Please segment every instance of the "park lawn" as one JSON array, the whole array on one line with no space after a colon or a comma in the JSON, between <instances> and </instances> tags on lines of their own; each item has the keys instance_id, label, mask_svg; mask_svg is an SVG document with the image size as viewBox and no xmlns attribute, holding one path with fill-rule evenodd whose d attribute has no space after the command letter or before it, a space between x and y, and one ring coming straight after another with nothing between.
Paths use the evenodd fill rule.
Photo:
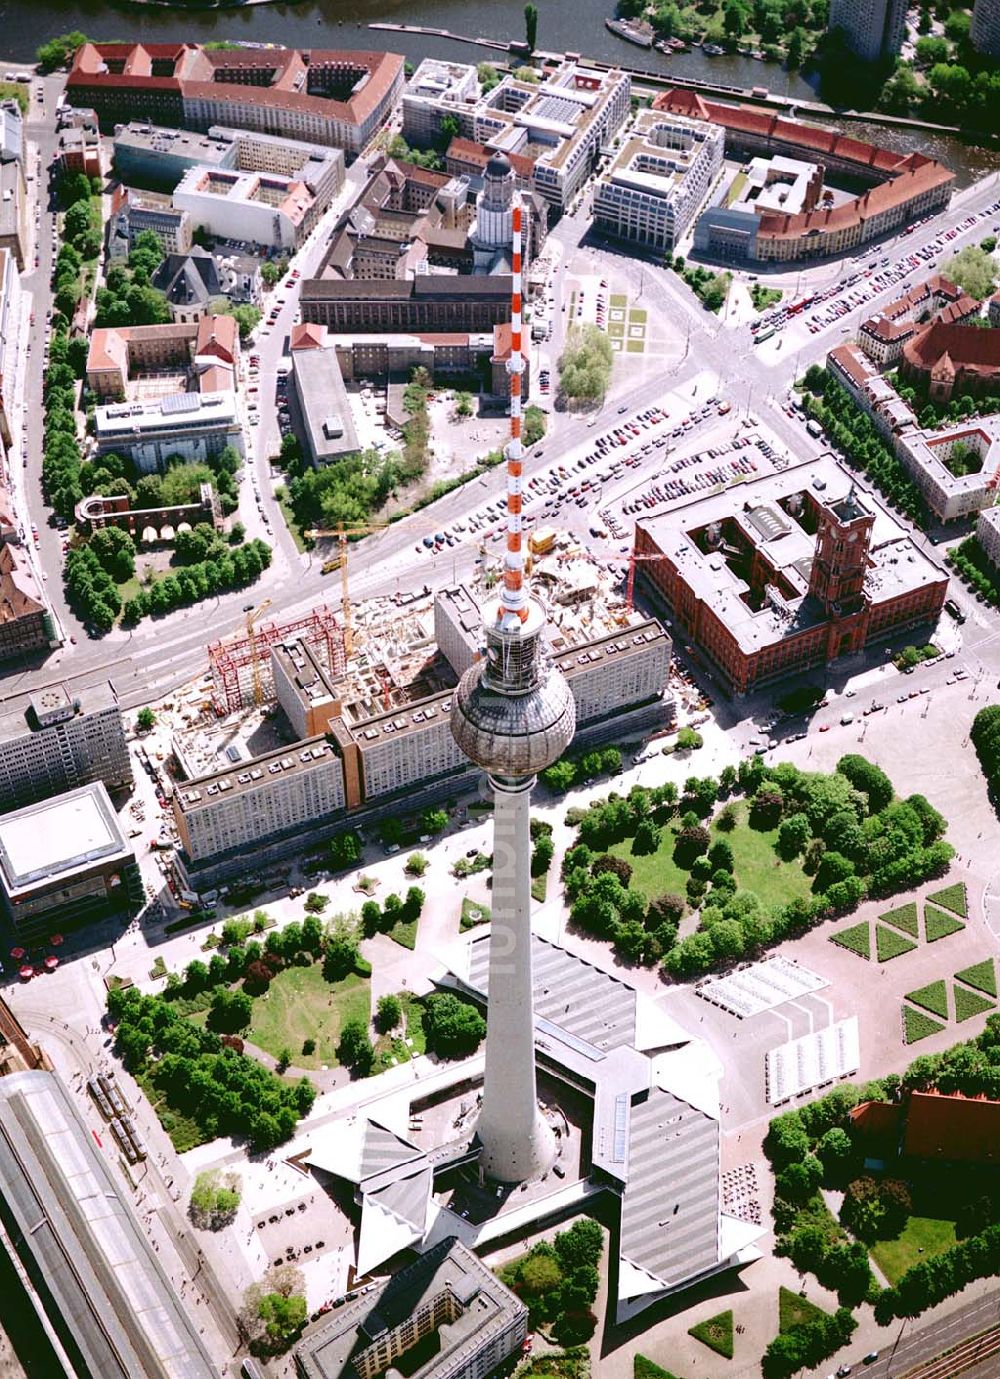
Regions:
<instances>
[{"instance_id":1,"label":"park lawn","mask_svg":"<svg viewBox=\"0 0 1000 1379\"><path fill-rule=\"evenodd\" d=\"M426 1053L426 1036L424 1026L424 1006L420 1000L407 990L396 993L404 1012L405 1036L412 1041L411 1057Z\"/></svg>"},{"instance_id":2,"label":"park lawn","mask_svg":"<svg viewBox=\"0 0 1000 1379\"><path fill-rule=\"evenodd\" d=\"M868 960L871 956L870 937L870 927L867 920L830 935L831 941Z\"/></svg>"},{"instance_id":3,"label":"park lawn","mask_svg":"<svg viewBox=\"0 0 1000 1379\"><path fill-rule=\"evenodd\" d=\"M731 1310L727 1310L694 1326L687 1333L727 1359L733 1359L733 1314Z\"/></svg>"},{"instance_id":4,"label":"park lawn","mask_svg":"<svg viewBox=\"0 0 1000 1379\"><path fill-rule=\"evenodd\" d=\"M936 941L962 930L965 926L962 922L951 915L928 904L924 905L925 936L928 943Z\"/></svg>"},{"instance_id":5,"label":"park lawn","mask_svg":"<svg viewBox=\"0 0 1000 1379\"><path fill-rule=\"evenodd\" d=\"M532 878L530 887L532 899L541 904L545 902L547 896L548 872Z\"/></svg>"},{"instance_id":6,"label":"park lawn","mask_svg":"<svg viewBox=\"0 0 1000 1379\"><path fill-rule=\"evenodd\" d=\"M997 997L997 986L993 958L987 958L981 962L955 973L956 979L963 982L992 997Z\"/></svg>"},{"instance_id":7,"label":"park lawn","mask_svg":"<svg viewBox=\"0 0 1000 1379\"><path fill-rule=\"evenodd\" d=\"M914 939L919 938L918 915L916 904L912 901L879 915L880 920L888 923L910 935Z\"/></svg>"},{"instance_id":8,"label":"park lawn","mask_svg":"<svg viewBox=\"0 0 1000 1379\"><path fill-rule=\"evenodd\" d=\"M828 1313L805 1297L784 1287L779 1287L779 1334L786 1332L795 1326L808 1324L829 1317Z\"/></svg>"},{"instance_id":9,"label":"park lawn","mask_svg":"<svg viewBox=\"0 0 1000 1379\"><path fill-rule=\"evenodd\" d=\"M722 838L729 842L733 852L735 875L740 891L753 891L765 906L783 904L797 897L810 895L811 882L797 862L785 862L779 859L774 849L777 830L760 831L753 829L741 818L735 829L727 833L713 825L710 830L712 843ZM660 846L654 854L633 855L631 838L612 845L608 851L627 860L633 869L631 885L650 900L669 891L684 896L689 873L672 860L676 837L670 828L663 828Z\"/></svg>"},{"instance_id":10,"label":"park lawn","mask_svg":"<svg viewBox=\"0 0 1000 1379\"><path fill-rule=\"evenodd\" d=\"M956 983L953 986L956 1022L962 1022L985 1012L995 1010L994 1002Z\"/></svg>"},{"instance_id":11,"label":"park lawn","mask_svg":"<svg viewBox=\"0 0 1000 1379\"><path fill-rule=\"evenodd\" d=\"M944 908L964 919L968 917L967 897L965 883L957 882L949 886L926 896L926 900Z\"/></svg>"},{"instance_id":12,"label":"park lawn","mask_svg":"<svg viewBox=\"0 0 1000 1379\"><path fill-rule=\"evenodd\" d=\"M905 1005L901 1008L903 1012L903 1031L904 1043L908 1045L912 1044L941 1031L945 1027L942 1023L919 1010Z\"/></svg>"},{"instance_id":13,"label":"park lawn","mask_svg":"<svg viewBox=\"0 0 1000 1379\"><path fill-rule=\"evenodd\" d=\"M877 1241L869 1251L890 1284L894 1285L909 1268L949 1249L956 1243L955 1224L952 1220L911 1216L900 1235L896 1239Z\"/></svg>"},{"instance_id":14,"label":"park lawn","mask_svg":"<svg viewBox=\"0 0 1000 1379\"><path fill-rule=\"evenodd\" d=\"M306 967L290 966L276 975L266 996L254 997L251 1021L245 1037L277 1059L285 1048L291 1051L294 1066L306 1069L337 1065L336 1049L342 1028L348 1020L356 1018L367 1024L371 1016L370 981L353 973L333 984L324 979L321 963ZM310 1037L316 1041L316 1051L308 1055L302 1053L303 1042Z\"/></svg>"},{"instance_id":15,"label":"park lawn","mask_svg":"<svg viewBox=\"0 0 1000 1379\"><path fill-rule=\"evenodd\" d=\"M948 1020L948 1009L947 988L944 980L940 979L905 994L907 1000L944 1020Z\"/></svg>"},{"instance_id":16,"label":"park lawn","mask_svg":"<svg viewBox=\"0 0 1000 1379\"><path fill-rule=\"evenodd\" d=\"M876 928L876 941L877 961L882 962L888 961L915 949L917 945L894 930L877 923Z\"/></svg>"}]
</instances>

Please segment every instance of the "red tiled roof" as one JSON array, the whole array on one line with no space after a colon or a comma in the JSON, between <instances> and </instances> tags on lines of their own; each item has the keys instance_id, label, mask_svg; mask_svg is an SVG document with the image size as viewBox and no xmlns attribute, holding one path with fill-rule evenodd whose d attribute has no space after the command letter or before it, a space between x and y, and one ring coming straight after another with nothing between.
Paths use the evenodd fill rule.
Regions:
<instances>
[{"instance_id":1,"label":"red tiled roof","mask_svg":"<svg viewBox=\"0 0 1000 1379\"><path fill-rule=\"evenodd\" d=\"M884 1102L868 1101L860 1104L851 1110L850 1117L854 1130L866 1149L881 1157L893 1156L898 1145L903 1109L903 1105Z\"/></svg>"},{"instance_id":2,"label":"red tiled roof","mask_svg":"<svg viewBox=\"0 0 1000 1379\"><path fill-rule=\"evenodd\" d=\"M238 103L250 99L256 104L322 114L360 124L378 106L402 71L403 59L399 54L373 51L310 50L306 58L298 49L236 49L207 51L198 45L166 44L86 43L76 51L67 81L67 91L98 86L174 90L186 96ZM344 102L293 90L297 78L308 69L316 70L331 65L351 66L366 70L368 80ZM276 73L269 86L222 82L215 78L218 69L264 67ZM152 76L153 60L174 62L172 75ZM108 60L124 62L124 71L116 74L102 69Z\"/></svg>"},{"instance_id":3,"label":"red tiled roof","mask_svg":"<svg viewBox=\"0 0 1000 1379\"><path fill-rule=\"evenodd\" d=\"M323 325L314 323L303 322L292 325L290 338L290 350L322 348L324 344L326 329Z\"/></svg>"},{"instance_id":4,"label":"red tiled roof","mask_svg":"<svg viewBox=\"0 0 1000 1379\"><path fill-rule=\"evenodd\" d=\"M238 347L237 324L235 318L227 315L207 315L199 321L195 349L195 355L214 354L231 365L235 361Z\"/></svg>"},{"instance_id":5,"label":"red tiled roof","mask_svg":"<svg viewBox=\"0 0 1000 1379\"><path fill-rule=\"evenodd\" d=\"M1000 332L968 325L936 321L924 328L911 340L904 345L904 357L910 367L922 371L934 370L947 356L955 373L969 373L990 376L1000 374Z\"/></svg>"},{"instance_id":6,"label":"red tiled roof","mask_svg":"<svg viewBox=\"0 0 1000 1379\"><path fill-rule=\"evenodd\" d=\"M902 1153L912 1156L966 1162L995 1163L1000 1155L1000 1102L984 1098L934 1092L913 1092L910 1097Z\"/></svg>"},{"instance_id":7,"label":"red tiled roof","mask_svg":"<svg viewBox=\"0 0 1000 1379\"><path fill-rule=\"evenodd\" d=\"M836 362L857 387L863 387L869 380L877 375L877 371L864 355L857 345L846 343L835 347L829 352L828 357Z\"/></svg>"},{"instance_id":8,"label":"red tiled roof","mask_svg":"<svg viewBox=\"0 0 1000 1379\"><path fill-rule=\"evenodd\" d=\"M484 168L493 153L487 146L455 135L450 142L445 156L458 162L472 164ZM515 174L523 179L530 179L535 165L535 160L525 155L517 153L507 153L506 155Z\"/></svg>"}]
</instances>

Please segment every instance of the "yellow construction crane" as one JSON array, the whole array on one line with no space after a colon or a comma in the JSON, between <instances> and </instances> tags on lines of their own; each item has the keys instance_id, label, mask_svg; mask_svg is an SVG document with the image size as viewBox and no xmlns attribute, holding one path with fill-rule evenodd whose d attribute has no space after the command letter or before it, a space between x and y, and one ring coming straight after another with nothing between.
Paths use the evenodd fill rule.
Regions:
<instances>
[{"instance_id":1,"label":"yellow construction crane","mask_svg":"<svg viewBox=\"0 0 1000 1379\"><path fill-rule=\"evenodd\" d=\"M255 621L265 610L271 606L272 600L268 598L262 601L253 611L249 612L246 621L247 636L250 644L253 693L255 707L262 703L262 689L260 671L256 650L254 627Z\"/></svg>"},{"instance_id":2,"label":"yellow construction crane","mask_svg":"<svg viewBox=\"0 0 1000 1379\"><path fill-rule=\"evenodd\" d=\"M338 538L339 546L339 566L341 577L341 595L345 658L349 660L353 653L353 636L349 588L348 547L351 536L363 536L375 531L388 528L391 524L387 521L346 525L333 529L309 529L304 532L305 538L313 540L328 537ZM326 561L324 569L337 567Z\"/></svg>"}]
</instances>

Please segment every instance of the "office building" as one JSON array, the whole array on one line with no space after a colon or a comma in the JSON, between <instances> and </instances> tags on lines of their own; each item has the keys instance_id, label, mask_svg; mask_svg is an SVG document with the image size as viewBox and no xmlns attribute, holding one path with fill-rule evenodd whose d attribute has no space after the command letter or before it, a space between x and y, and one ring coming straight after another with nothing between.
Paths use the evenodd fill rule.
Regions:
<instances>
[{"instance_id":1,"label":"office building","mask_svg":"<svg viewBox=\"0 0 1000 1379\"><path fill-rule=\"evenodd\" d=\"M434 1246L371 1292L326 1316L306 1330L294 1353L300 1379L376 1379L383 1374L408 1373L423 1379L481 1379L518 1354L527 1335L528 1317L526 1305L453 1235ZM428 1358L419 1360L422 1350Z\"/></svg>"},{"instance_id":2,"label":"office building","mask_svg":"<svg viewBox=\"0 0 1000 1379\"><path fill-rule=\"evenodd\" d=\"M848 49L863 61L870 63L881 63L893 59L899 54L906 31L906 0L832 0L828 22L828 31L840 30Z\"/></svg>"},{"instance_id":3,"label":"office building","mask_svg":"<svg viewBox=\"0 0 1000 1379\"><path fill-rule=\"evenodd\" d=\"M362 281L318 279L304 281L300 296L302 321L326 325L333 333L374 332L412 333L433 332L483 332L506 320L510 289L510 276L427 275L407 280Z\"/></svg>"},{"instance_id":4,"label":"office building","mask_svg":"<svg viewBox=\"0 0 1000 1379\"><path fill-rule=\"evenodd\" d=\"M36 691L7 697L0 705L0 811L5 812L82 785L102 781L111 790L132 786L132 772L119 702L112 682L104 680L72 693L67 685L56 682Z\"/></svg>"},{"instance_id":5,"label":"office building","mask_svg":"<svg viewBox=\"0 0 1000 1379\"><path fill-rule=\"evenodd\" d=\"M436 143L442 137L442 121L449 116L460 123L482 95L476 65L448 61L436 58L424 58L404 86L401 104L404 137L409 144L420 147Z\"/></svg>"},{"instance_id":6,"label":"office building","mask_svg":"<svg viewBox=\"0 0 1000 1379\"><path fill-rule=\"evenodd\" d=\"M194 1311L179 1299L130 1200L126 1201L123 1177L82 1116L76 1099L56 1073L37 1069L0 1076L0 1245L10 1258L12 1290L4 1295L7 1316L23 1308L32 1322L37 1313L40 1352L32 1356L31 1368L51 1379L212 1379L219 1373L200 1336Z\"/></svg>"},{"instance_id":7,"label":"office building","mask_svg":"<svg viewBox=\"0 0 1000 1379\"><path fill-rule=\"evenodd\" d=\"M698 253L724 261L796 262L855 252L862 246L948 206L955 175L938 161L920 153L903 154L843 135L837 131L790 120L777 113L709 100L694 91L673 89L654 98L653 109L718 124L724 129L726 157L747 161L760 155L788 157L821 165L825 179L840 173L852 188L863 187L861 193L847 197L821 194L815 207L793 213L780 208L757 211L751 206L710 205L697 217L694 244Z\"/></svg>"},{"instance_id":8,"label":"office building","mask_svg":"<svg viewBox=\"0 0 1000 1379\"><path fill-rule=\"evenodd\" d=\"M1000 417L991 416L972 421L955 423L939 429L923 430L911 409L857 345L847 343L828 352L826 368L871 419L877 431L891 447L932 513L943 523L968 516L994 504L1000 472ZM963 464L950 466L948 462L955 447L962 446ZM979 459L978 467L968 464L970 454Z\"/></svg>"},{"instance_id":9,"label":"office building","mask_svg":"<svg viewBox=\"0 0 1000 1379\"><path fill-rule=\"evenodd\" d=\"M98 129L82 123L62 128L59 134L57 156L59 168L65 174L80 173L89 178L102 178L105 172L102 145Z\"/></svg>"},{"instance_id":10,"label":"office building","mask_svg":"<svg viewBox=\"0 0 1000 1379\"><path fill-rule=\"evenodd\" d=\"M561 209L569 205L596 164L601 153L609 149L630 112L630 75L614 69L602 73L568 58L554 69L546 69L539 83L528 83L507 74L490 92L480 93L475 66L453 63L430 65L423 62L403 91L404 136L429 143L440 131L443 119L450 117L458 124L458 136L496 152L533 160L532 187L551 205Z\"/></svg>"},{"instance_id":11,"label":"office building","mask_svg":"<svg viewBox=\"0 0 1000 1379\"><path fill-rule=\"evenodd\" d=\"M636 525L635 553L643 557L642 574L664 600L683 633L718 674L728 691L739 695L861 651L883 638L938 619L949 585L946 572L920 548L872 494L862 491L832 458L824 457L715 495L699 497L660 518L642 519Z\"/></svg>"},{"instance_id":12,"label":"office building","mask_svg":"<svg viewBox=\"0 0 1000 1379\"><path fill-rule=\"evenodd\" d=\"M173 193L173 206L189 213L193 225L222 240L249 243L259 249L296 251L322 213L319 204L304 183L278 175L210 169L195 167L185 174Z\"/></svg>"},{"instance_id":13,"label":"office building","mask_svg":"<svg viewBox=\"0 0 1000 1379\"><path fill-rule=\"evenodd\" d=\"M235 392L177 393L159 399L97 407L95 414L98 454L115 453L130 457L140 474L165 472L169 460L176 455L188 462L203 462L229 445L244 454L243 432Z\"/></svg>"},{"instance_id":14,"label":"office building","mask_svg":"<svg viewBox=\"0 0 1000 1379\"><path fill-rule=\"evenodd\" d=\"M672 253L723 168L724 132L716 125L645 111L640 114L607 171L595 185L593 196L594 223L598 233L652 250Z\"/></svg>"},{"instance_id":15,"label":"office building","mask_svg":"<svg viewBox=\"0 0 1000 1379\"><path fill-rule=\"evenodd\" d=\"M342 760L329 741L319 737L299 741L294 746L269 753L244 764L223 769L180 785L173 794L172 807L179 838L191 861L243 851L245 867L246 849L266 838L269 842L285 836L305 837L311 825L342 810L345 802Z\"/></svg>"},{"instance_id":16,"label":"office building","mask_svg":"<svg viewBox=\"0 0 1000 1379\"><path fill-rule=\"evenodd\" d=\"M972 45L978 52L994 58L1000 58L1000 3L996 0L975 0L970 35Z\"/></svg>"},{"instance_id":17,"label":"office building","mask_svg":"<svg viewBox=\"0 0 1000 1379\"><path fill-rule=\"evenodd\" d=\"M24 122L20 107L16 100L9 99L0 102L0 163L15 162L23 166L24 160Z\"/></svg>"},{"instance_id":18,"label":"office building","mask_svg":"<svg viewBox=\"0 0 1000 1379\"><path fill-rule=\"evenodd\" d=\"M0 816L0 892L9 922L17 936L31 941L62 927L83 923L110 912L132 912L142 902L143 886L133 849L123 833L103 783L99 781Z\"/></svg>"},{"instance_id":19,"label":"office building","mask_svg":"<svg viewBox=\"0 0 1000 1379\"><path fill-rule=\"evenodd\" d=\"M67 99L94 108L104 126L139 119L207 131L214 126L251 129L273 135L342 148L356 156L386 122L396 104L403 86L403 58L392 53L314 49L307 51L274 47L209 49L186 43L85 43L76 51L67 82Z\"/></svg>"},{"instance_id":20,"label":"office building","mask_svg":"<svg viewBox=\"0 0 1000 1379\"><path fill-rule=\"evenodd\" d=\"M502 323L493 327L493 331L377 335L357 333L330 336L343 379L350 381L408 375L415 367L424 367L435 379L456 376L471 377L479 373L481 365L496 358L502 362L509 348L509 326ZM498 395L505 396L508 385L504 372ZM317 331L323 327L309 327Z\"/></svg>"},{"instance_id":21,"label":"office building","mask_svg":"<svg viewBox=\"0 0 1000 1379\"><path fill-rule=\"evenodd\" d=\"M124 399L130 391L128 383L139 375L161 374L168 380L176 375L178 381L201 393L226 392L235 388L240 366L240 352L237 322L229 315L205 315L196 323L169 323L149 326L96 328L91 334L85 373L88 388L102 399Z\"/></svg>"},{"instance_id":22,"label":"office building","mask_svg":"<svg viewBox=\"0 0 1000 1379\"><path fill-rule=\"evenodd\" d=\"M358 454L361 448L353 423L349 401L338 361L337 351L327 339L325 327L301 324L292 328L289 400L292 423L308 461L316 468Z\"/></svg>"},{"instance_id":23,"label":"office building","mask_svg":"<svg viewBox=\"0 0 1000 1379\"><path fill-rule=\"evenodd\" d=\"M165 255L186 254L192 249L193 226L189 212L172 206L168 198L126 187L116 193L109 231L112 257L127 257L140 234L146 231L156 234Z\"/></svg>"}]
</instances>

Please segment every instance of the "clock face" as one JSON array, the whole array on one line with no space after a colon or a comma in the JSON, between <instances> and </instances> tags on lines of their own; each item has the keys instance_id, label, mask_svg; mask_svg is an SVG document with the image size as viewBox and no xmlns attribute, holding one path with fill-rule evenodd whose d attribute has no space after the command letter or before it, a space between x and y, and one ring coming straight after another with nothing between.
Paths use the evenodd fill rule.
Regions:
<instances>
[{"instance_id":1,"label":"clock face","mask_svg":"<svg viewBox=\"0 0 1000 1379\"><path fill-rule=\"evenodd\" d=\"M858 539L858 534L857 529L849 533L847 538L850 543L854 543Z\"/></svg>"}]
</instances>

